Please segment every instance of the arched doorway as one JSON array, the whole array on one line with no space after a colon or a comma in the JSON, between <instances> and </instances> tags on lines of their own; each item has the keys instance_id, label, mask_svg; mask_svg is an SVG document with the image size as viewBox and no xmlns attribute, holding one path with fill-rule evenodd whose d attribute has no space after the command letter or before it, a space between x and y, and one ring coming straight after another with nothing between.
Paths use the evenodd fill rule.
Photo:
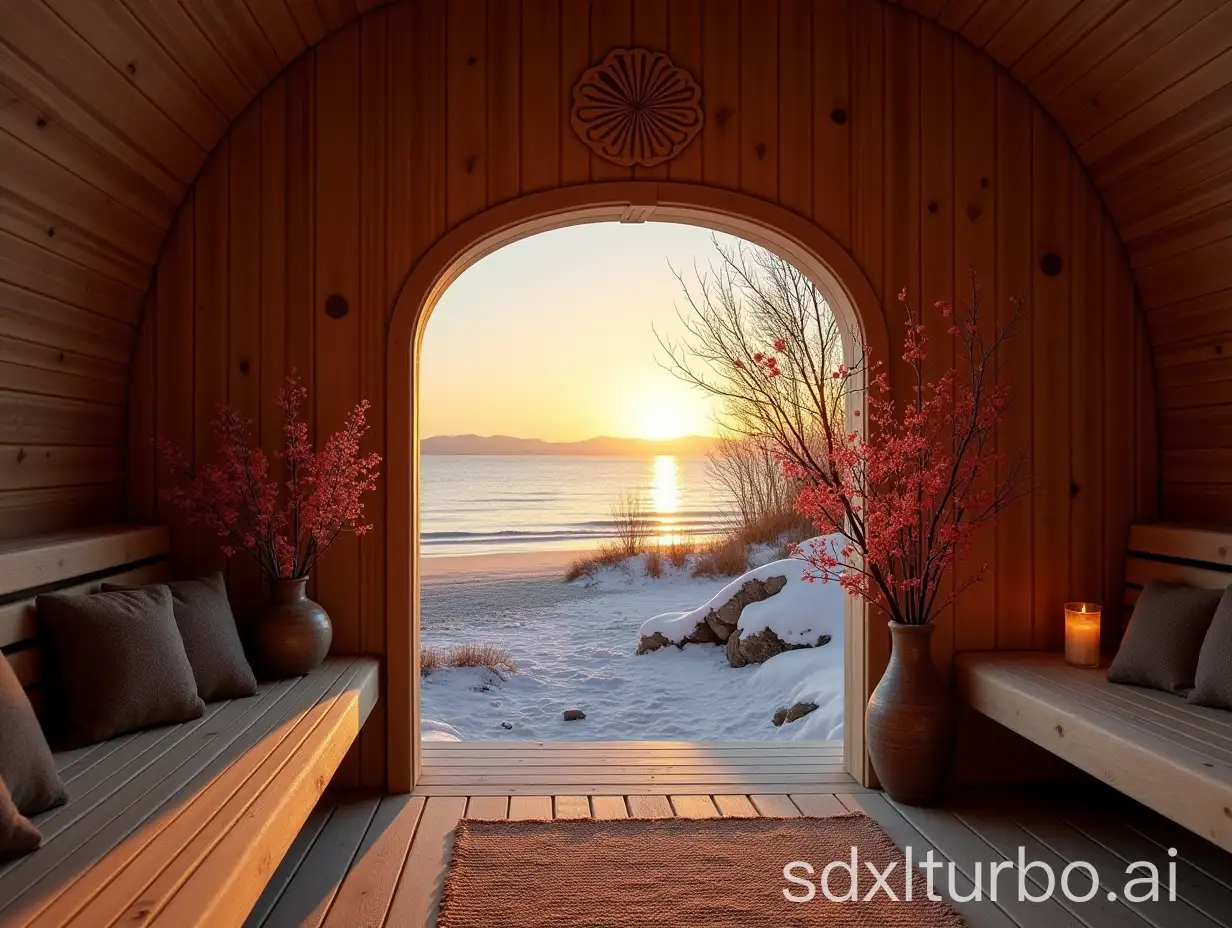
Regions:
<instances>
[{"instance_id":1,"label":"arched doorway","mask_svg":"<svg viewBox=\"0 0 1232 928\"><path fill-rule=\"evenodd\" d=\"M507 244L536 233L580 223L665 221L697 225L736 235L770 249L808 274L826 297L844 330L853 334L843 347L850 357L859 341L884 358L889 345L884 316L874 291L856 261L822 229L783 208L743 194L697 185L634 181L562 188L517 198L472 217L441 238L415 266L400 292L391 321L387 352L387 664L388 786L393 791L411 790L419 774L419 686L418 471L417 361L425 324L442 292L473 262ZM882 651L869 645L863 605L848 599L845 689L847 696L844 754L847 770L864 783L870 778L863 742L863 710L869 687L881 668L874 665Z\"/></svg>"}]
</instances>

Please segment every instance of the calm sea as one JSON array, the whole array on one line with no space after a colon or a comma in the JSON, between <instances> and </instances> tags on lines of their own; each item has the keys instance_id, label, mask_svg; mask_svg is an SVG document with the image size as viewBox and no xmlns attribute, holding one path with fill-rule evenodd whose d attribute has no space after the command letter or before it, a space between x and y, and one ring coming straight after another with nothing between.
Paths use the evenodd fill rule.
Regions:
<instances>
[{"instance_id":1,"label":"calm sea","mask_svg":"<svg viewBox=\"0 0 1232 928\"><path fill-rule=\"evenodd\" d=\"M425 455L421 459L421 554L428 556L592 548L613 536L612 507L626 490L637 492L662 541L688 534L700 539L717 533L724 514L724 497L707 475L705 459L667 456L650 457L484 456Z\"/></svg>"}]
</instances>

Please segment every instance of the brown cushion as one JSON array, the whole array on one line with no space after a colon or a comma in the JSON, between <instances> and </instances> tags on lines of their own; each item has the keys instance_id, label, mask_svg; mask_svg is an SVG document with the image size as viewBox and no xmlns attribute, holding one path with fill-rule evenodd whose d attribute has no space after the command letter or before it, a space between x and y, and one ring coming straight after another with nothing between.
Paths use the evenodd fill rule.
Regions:
<instances>
[{"instance_id":1,"label":"brown cushion","mask_svg":"<svg viewBox=\"0 0 1232 928\"><path fill-rule=\"evenodd\" d=\"M257 693L257 681L245 656L227 595L223 573L218 572L198 580L176 581L161 585L170 590L174 615L196 683L198 693L205 702L251 696ZM135 588L103 583L103 592Z\"/></svg>"},{"instance_id":2,"label":"brown cushion","mask_svg":"<svg viewBox=\"0 0 1232 928\"><path fill-rule=\"evenodd\" d=\"M38 848L42 840L40 832L29 820L18 811L4 779L0 776L0 861L6 861L28 853Z\"/></svg>"},{"instance_id":3,"label":"brown cushion","mask_svg":"<svg viewBox=\"0 0 1232 928\"><path fill-rule=\"evenodd\" d=\"M1187 697L1189 702L1193 704L1232 710L1232 587L1228 587L1223 594L1202 644L1196 670L1194 688Z\"/></svg>"},{"instance_id":4,"label":"brown cushion","mask_svg":"<svg viewBox=\"0 0 1232 928\"><path fill-rule=\"evenodd\" d=\"M1202 643L1224 591L1150 581L1146 584L1137 601L1122 643L1107 673L1108 682L1148 687L1184 696L1192 689Z\"/></svg>"},{"instance_id":5,"label":"brown cushion","mask_svg":"<svg viewBox=\"0 0 1232 928\"><path fill-rule=\"evenodd\" d=\"M205 712L173 613L171 593L164 585L144 589L82 595L48 594L36 598L39 619L51 646L59 713L68 745L90 744L132 731L199 718Z\"/></svg>"},{"instance_id":6,"label":"brown cushion","mask_svg":"<svg viewBox=\"0 0 1232 928\"><path fill-rule=\"evenodd\" d=\"M22 814L33 815L60 804L66 799L66 791L58 773L44 733L24 690L7 660L0 655L0 778L5 781L13 802Z\"/></svg>"}]
</instances>

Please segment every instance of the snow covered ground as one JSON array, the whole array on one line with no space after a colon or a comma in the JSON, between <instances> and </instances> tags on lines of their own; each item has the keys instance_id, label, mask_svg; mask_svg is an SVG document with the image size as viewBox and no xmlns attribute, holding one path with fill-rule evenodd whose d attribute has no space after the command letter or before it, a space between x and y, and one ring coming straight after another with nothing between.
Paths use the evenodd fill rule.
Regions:
<instances>
[{"instance_id":1,"label":"snow covered ground","mask_svg":"<svg viewBox=\"0 0 1232 928\"><path fill-rule=\"evenodd\" d=\"M705 613L713 597L721 602L749 576L731 580L700 580L669 566L658 579L646 578L639 558L587 580L563 583L557 570L532 576L454 574L425 579L422 589L423 643L429 648L479 640L505 648L520 670L505 680L488 670L440 669L422 679L424 739L467 739L588 741L647 740L841 739L843 714L843 593L837 584L805 583L799 561L782 562L755 570L759 579L789 570L787 587L770 599L745 607L739 626L751 633L770 626L785 640L814 641L824 633L832 638L826 646L783 653L758 666L731 669L721 645L672 646L639 656L635 652L641 627L652 617L668 613ZM775 710L803 701L816 702L820 708L798 721L776 728L770 723ZM565 723L561 713L570 707L585 710L586 720Z\"/></svg>"}]
</instances>

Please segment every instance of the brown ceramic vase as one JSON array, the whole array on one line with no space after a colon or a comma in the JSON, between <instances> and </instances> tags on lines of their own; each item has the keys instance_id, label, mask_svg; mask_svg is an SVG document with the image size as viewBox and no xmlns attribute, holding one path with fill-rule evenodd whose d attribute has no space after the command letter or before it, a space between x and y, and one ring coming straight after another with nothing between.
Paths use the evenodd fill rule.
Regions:
<instances>
[{"instance_id":1,"label":"brown ceramic vase","mask_svg":"<svg viewBox=\"0 0 1232 928\"><path fill-rule=\"evenodd\" d=\"M332 638L332 625L324 609L306 596L307 578L274 580L270 582L270 598L258 608L255 618L255 639L258 661L266 674L277 679L304 675L319 666L328 653Z\"/></svg>"},{"instance_id":2,"label":"brown ceramic vase","mask_svg":"<svg viewBox=\"0 0 1232 928\"><path fill-rule=\"evenodd\" d=\"M913 805L928 805L939 798L953 753L955 737L955 713L950 693L940 679L931 656L932 625L916 626L891 623L892 649L889 665L870 698L866 718L867 747L877 776L886 793L896 801Z\"/></svg>"}]
</instances>

